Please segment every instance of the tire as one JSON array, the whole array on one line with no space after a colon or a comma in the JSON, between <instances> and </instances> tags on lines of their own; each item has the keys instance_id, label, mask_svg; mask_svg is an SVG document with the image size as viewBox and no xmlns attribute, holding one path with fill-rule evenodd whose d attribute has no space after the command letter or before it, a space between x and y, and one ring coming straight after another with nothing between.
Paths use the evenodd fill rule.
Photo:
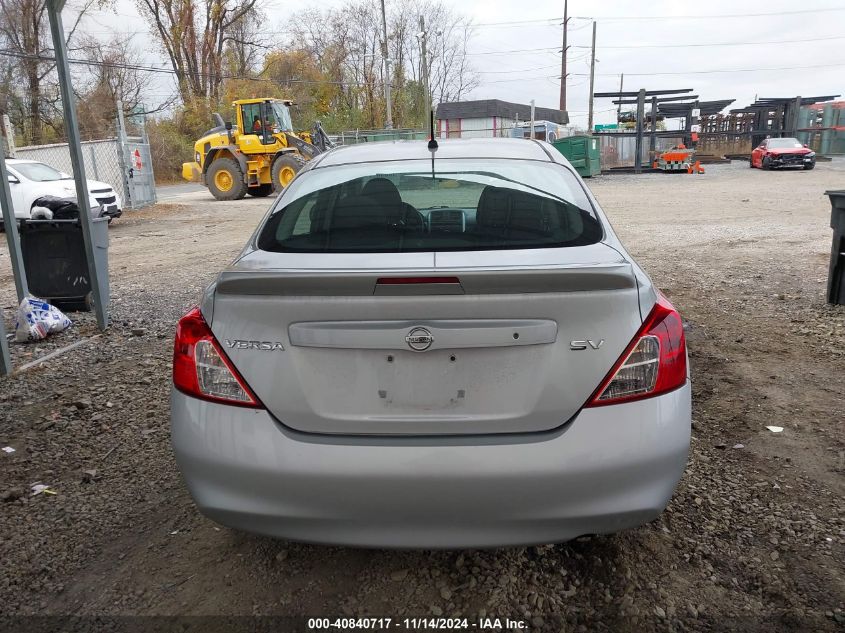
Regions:
<instances>
[{"instance_id":1,"label":"tire","mask_svg":"<svg viewBox=\"0 0 845 633\"><path fill-rule=\"evenodd\" d=\"M253 197L265 197L269 195L273 192L273 184L263 184L247 188L247 194Z\"/></svg>"},{"instance_id":2,"label":"tire","mask_svg":"<svg viewBox=\"0 0 845 633\"><path fill-rule=\"evenodd\" d=\"M278 156L273 163L271 171L274 191L278 192L282 191L302 168L305 164L304 159L298 154L290 153L286 153Z\"/></svg>"},{"instance_id":3,"label":"tire","mask_svg":"<svg viewBox=\"0 0 845 633\"><path fill-rule=\"evenodd\" d=\"M243 173L236 161L230 158L220 158L213 161L206 174L206 180L209 190L216 199L226 201L243 199L247 192L247 187L243 179Z\"/></svg>"},{"instance_id":4,"label":"tire","mask_svg":"<svg viewBox=\"0 0 845 633\"><path fill-rule=\"evenodd\" d=\"M768 156L762 159L761 166L762 164L762 169L766 170L770 170L772 169L771 160Z\"/></svg>"},{"instance_id":5,"label":"tire","mask_svg":"<svg viewBox=\"0 0 845 633\"><path fill-rule=\"evenodd\" d=\"M749 165L751 169L755 168L753 162L753 157L749 159Z\"/></svg>"},{"instance_id":6,"label":"tire","mask_svg":"<svg viewBox=\"0 0 845 633\"><path fill-rule=\"evenodd\" d=\"M815 167L815 163L811 163L809 164L805 164L803 167L804 170L811 170Z\"/></svg>"}]
</instances>

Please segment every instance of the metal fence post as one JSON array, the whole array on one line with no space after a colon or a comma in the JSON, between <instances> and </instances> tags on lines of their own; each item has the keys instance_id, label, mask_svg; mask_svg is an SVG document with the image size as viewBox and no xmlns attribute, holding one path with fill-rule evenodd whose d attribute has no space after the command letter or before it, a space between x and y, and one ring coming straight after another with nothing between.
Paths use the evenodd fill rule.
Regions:
<instances>
[{"instance_id":1,"label":"metal fence post","mask_svg":"<svg viewBox=\"0 0 845 633\"><path fill-rule=\"evenodd\" d=\"M12 371L12 365L6 333L2 315L0 315L0 376L9 375Z\"/></svg>"},{"instance_id":2,"label":"metal fence post","mask_svg":"<svg viewBox=\"0 0 845 633\"><path fill-rule=\"evenodd\" d=\"M15 284L19 303L28 292L25 269L22 260L18 231L14 212L9 184L9 177L5 162L5 149L0 138L0 208L2 214ZM7 375L11 373L12 366L2 313L0 310L0 375ZM10 138L10 145L14 142Z\"/></svg>"},{"instance_id":3,"label":"metal fence post","mask_svg":"<svg viewBox=\"0 0 845 633\"><path fill-rule=\"evenodd\" d=\"M152 204L157 204L157 190L155 182L155 175L153 166L152 149L146 127L146 113L144 111L142 123L142 142L146 145L148 152L148 160L150 175L150 185L152 192Z\"/></svg>"},{"instance_id":4,"label":"metal fence post","mask_svg":"<svg viewBox=\"0 0 845 633\"><path fill-rule=\"evenodd\" d=\"M90 161L96 180L100 180L100 177L96 157L96 153L95 146L92 142L89 146Z\"/></svg>"},{"instance_id":5,"label":"metal fence post","mask_svg":"<svg viewBox=\"0 0 845 633\"><path fill-rule=\"evenodd\" d=\"M2 121L3 126L8 148L8 156L15 159L16 153L16 144L14 134L14 130L9 117L7 114L3 114Z\"/></svg>"},{"instance_id":6,"label":"metal fence post","mask_svg":"<svg viewBox=\"0 0 845 633\"><path fill-rule=\"evenodd\" d=\"M128 174L126 158L126 151L125 132L122 107L122 103L119 99L116 103L117 120L116 118L117 138L117 146L118 160L121 172L121 178L123 189L123 198L124 202L130 209L134 209L128 178Z\"/></svg>"},{"instance_id":7,"label":"metal fence post","mask_svg":"<svg viewBox=\"0 0 845 633\"><path fill-rule=\"evenodd\" d=\"M82 231L88 272L94 303L94 309L99 327L104 330L108 325L108 317L101 293L92 237L92 221L89 207L90 203L84 161L80 141L74 95L72 89L61 11L64 5L64 0L48 0L47 6L56 61L56 68L58 75L68 138L70 156L73 167L79 213L79 220Z\"/></svg>"},{"instance_id":8,"label":"metal fence post","mask_svg":"<svg viewBox=\"0 0 845 633\"><path fill-rule=\"evenodd\" d=\"M16 290L19 303L28 293L28 287L25 270L23 263L20 245L20 240L12 200L9 182L9 177L5 161L5 150L0 142L0 207L2 207L2 215L11 262Z\"/></svg>"}]
</instances>

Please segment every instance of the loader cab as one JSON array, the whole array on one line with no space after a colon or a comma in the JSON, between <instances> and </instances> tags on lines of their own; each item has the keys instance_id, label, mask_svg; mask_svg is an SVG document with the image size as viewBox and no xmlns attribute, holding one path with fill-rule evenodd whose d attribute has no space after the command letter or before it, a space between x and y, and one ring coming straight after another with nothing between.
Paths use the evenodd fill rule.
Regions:
<instances>
[{"instance_id":1,"label":"loader cab","mask_svg":"<svg viewBox=\"0 0 845 633\"><path fill-rule=\"evenodd\" d=\"M244 140L263 146L275 145L279 143L279 133L292 132L292 124L289 107L289 102L278 100L265 100L255 99L235 103L237 113L238 127L242 134L248 137L255 137L255 139L249 138Z\"/></svg>"}]
</instances>

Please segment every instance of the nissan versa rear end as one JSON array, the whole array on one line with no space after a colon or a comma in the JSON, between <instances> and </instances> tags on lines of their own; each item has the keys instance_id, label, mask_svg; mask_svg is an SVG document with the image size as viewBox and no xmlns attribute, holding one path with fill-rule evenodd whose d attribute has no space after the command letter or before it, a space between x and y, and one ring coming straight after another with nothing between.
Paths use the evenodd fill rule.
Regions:
<instances>
[{"instance_id":1,"label":"nissan versa rear end","mask_svg":"<svg viewBox=\"0 0 845 633\"><path fill-rule=\"evenodd\" d=\"M690 437L691 403L684 333L680 316L623 248L592 195L564 158L549 145L527 139L446 140L433 152L422 142L371 144L332 151L312 161L279 197L239 257L208 288L199 307L184 315L177 328L173 366L172 439L176 457L192 496L203 513L227 526L294 540L363 546L457 548L549 543L641 525L662 513L685 467Z\"/></svg>"}]
</instances>

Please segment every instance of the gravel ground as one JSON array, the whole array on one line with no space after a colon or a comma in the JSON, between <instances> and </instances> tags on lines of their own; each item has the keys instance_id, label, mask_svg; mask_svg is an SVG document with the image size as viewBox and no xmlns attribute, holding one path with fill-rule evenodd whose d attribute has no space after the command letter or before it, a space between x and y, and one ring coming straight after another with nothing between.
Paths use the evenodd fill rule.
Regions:
<instances>
[{"instance_id":1,"label":"gravel ground","mask_svg":"<svg viewBox=\"0 0 845 633\"><path fill-rule=\"evenodd\" d=\"M825 305L824 295L830 244L829 205L822 191L845 186L845 162L822 163L812 172L761 172L740 164L710 167L704 176L664 175L598 177L590 183L625 243L687 319L694 388L694 431L689 466L667 511L654 523L619 535L583 538L563 545L488 551L376 551L301 545L238 533L217 526L197 513L181 482L168 442L170 343L174 323L218 269L237 253L268 205L264 199L219 204L204 193L186 193L148 211L131 214L110 227L113 326L99 336L91 315L73 314L74 328L39 345L14 345L14 361L21 363L78 340L89 341L56 360L0 382L0 445L17 449L0 455L0 614L102 616L131 615L486 615L524 619L534 631L832 631L845 629L845 436L845 308ZM0 302L8 319L14 303L7 251L0 248ZM56 494L29 495L34 482L47 483ZM772 423L786 429L777 435L764 428Z\"/></svg>"}]
</instances>

